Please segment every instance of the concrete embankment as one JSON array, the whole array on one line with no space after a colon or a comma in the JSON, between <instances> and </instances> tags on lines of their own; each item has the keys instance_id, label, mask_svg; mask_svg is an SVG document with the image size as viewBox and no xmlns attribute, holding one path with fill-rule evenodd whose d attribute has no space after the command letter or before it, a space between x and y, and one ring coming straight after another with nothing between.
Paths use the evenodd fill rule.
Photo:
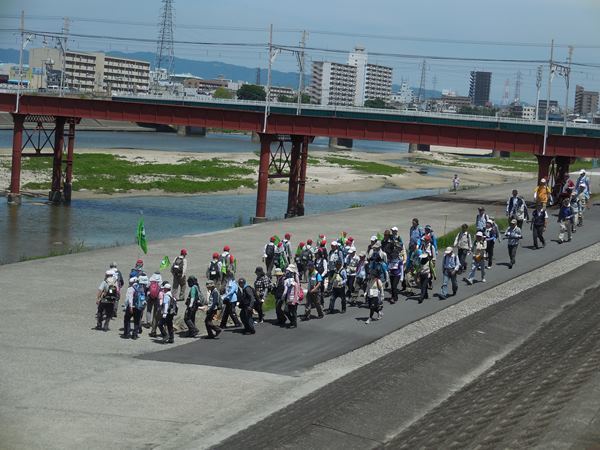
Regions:
<instances>
[{"instance_id":1,"label":"concrete embankment","mask_svg":"<svg viewBox=\"0 0 600 450\"><path fill-rule=\"evenodd\" d=\"M592 208L585 227L578 231L573 242L560 246L552 242L543 250L519 249L517 265L510 271L504 265L507 255L504 244L497 249L498 264L487 276L488 282L468 287L461 284L458 295L444 302L433 298L420 305L410 299L385 308L385 318L366 327L363 322L366 309L350 307L347 313L328 316L323 320L299 324L299 329L288 330L261 323L255 336L249 337L227 331L218 341L179 339L167 350L145 334L137 341L121 340L117 334L122 322L113 322L109 333L94 331L95 291L109 262L116 260L125 273L139 255L137 247L129 246L0 266L0 291L10 294L3 298L3 313L0 317L1 364L0 405L0 439L7 448L136 448L146 446L161 448L201 448L213 445L287 405L386 354L472 313L483 300L506 298L545 279L538 274L526 275L530 270L541 267L576 267L585 260L598 259L597 251L557 262L561 257L600 241L599 212ZM238 274L251 279L268 236L290 232L294 243L325 233L331 240L344 230L356 238L359 249L365 249L370 235L396 224L405 240L413 216L430 225L440 234L475 218L475 198L498 217L512 185L462 192L453 198L404 201L234 229L149 243L150 253L143 258L149 271L155 270L164 255L175 256L183 246L189 251L190 273L203 275L211 254L228 244L238 259ZM486 294L462 307L464 299L496 287L498 292L490 297ZM556 236L557 225L552 218L547 237ZM385 338L404 326L409 334ZM531 244L530 232L526 232L525 247ZM528 194L534 186L518 186ZM592 177L597 192L600 177ZM527 282L513 283L521 275Z\"/></svg>"}]
</instances>

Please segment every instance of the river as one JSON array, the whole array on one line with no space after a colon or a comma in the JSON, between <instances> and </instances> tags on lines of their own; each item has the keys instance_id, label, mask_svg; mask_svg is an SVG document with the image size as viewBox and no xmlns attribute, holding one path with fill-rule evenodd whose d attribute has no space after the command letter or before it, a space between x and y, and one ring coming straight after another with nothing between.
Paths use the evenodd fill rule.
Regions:
<instances>
[{"instance_id":1,"label":"river","mask_svg":"<svg viewBox=\"0 0 600 450\"><path fill-rule=\"evenodd\" d=\"M137 220L143 212L149 243L154 240L212 231L233 227L239 221L247 225L255 212L255 195L224 195L218 195L220 208L215 208L215 195L118 197L106 199L74 199L70 205L53 205L38 199L24 198L21 206L8 205L5 200L0 201L0 265L29 258L61 253L75 247L95 248L134 243ZM245 152L258 150L258 144L251 142L249 135L211 134L205 137L182 137L172 133L138 132L83 132L77 134L76 146L82 148L124 148L169 151L210 152ZM305 199L306 215L343 209L358 205L370 205L434 194L439 190L402 190L385 188L369 192L357 192L323 195L307 194ZM380 153L407 152L406 144L365 141L355 141L355 150ZM268 196L268 218L282 218L287 204L287 192L271 191ZM0 131L0 147L10 147L12 134L8 131ZM327 139L317 138L311 147L326 150Z\"/></svg>"}]
</instances>

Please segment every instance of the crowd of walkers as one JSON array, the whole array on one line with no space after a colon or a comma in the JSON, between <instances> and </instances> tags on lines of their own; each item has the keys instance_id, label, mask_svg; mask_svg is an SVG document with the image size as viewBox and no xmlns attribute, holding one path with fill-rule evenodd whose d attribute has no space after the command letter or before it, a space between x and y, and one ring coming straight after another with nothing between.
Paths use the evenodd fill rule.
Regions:
<instances>
[{"instance_id":1,"label":"crowd of walkers","mask_svg":"<svg viewBox=\"0 0 600 450\"><path fill-rule=\"evenodd\" d=\"M196 314L199 309L205 312L205 325L208 339L215 339L229 323L247 334L255 334L257 325L264 322L263 306L269 295L273 294L277 324L294 329L300 320L322 319L326 314L345 313L348 307L368 307L369 315L366 324L382 319L384 300L394 305L402 295L422 302L428 298L434 282L440 274L442 281L438 297L444 299L457 294L459 274L464 274L465 284L472 285L479 272L481 282L486 283L486 274L494 265L495 251L501 240L506 240L509 258L508 270L516 264L517 251L524 234L523 226L527 222L530 226L534 249L545 248L549 217L547 209L553 200L545 179L541 179L534 193L535 206L531 214L523 197L515 189L506 204L507 228L501 232L494 218L488 215L484 207L479 207L473 225L464 224L454 238L453 244L438 250L438 237L430 225L421 226L418 218L412 219L407 241L403 241L395 225L372 237L359 252L359 243L345 231L333 240L321 234L317 239L302 241L294 248L291 234L270 237L262 250L262 265L256 266L253 283L237 275L237 264L229 246L224 246L222 252L215 252L207 265L205 289L201 289L197 277L188 273L188 252L183 248L170 266L172 282L164 281L159 270L148 276L142 259L137 260L126 281L115 262L111 263L97 291L97 329L108 331L110 320L116 317L120 301L123 313L123 338L137 339L146 327L151 337L157 337L157 329L165 343L174 343L174 318L179 312L179 305L185 305L183 316L189 337L197 336ZM557 243L569 242L579 226L583 226L583 216L591 194L588 176L583 170L575 183L568 180L557 199L559 231Z\"/></svg>"}]
</instances>

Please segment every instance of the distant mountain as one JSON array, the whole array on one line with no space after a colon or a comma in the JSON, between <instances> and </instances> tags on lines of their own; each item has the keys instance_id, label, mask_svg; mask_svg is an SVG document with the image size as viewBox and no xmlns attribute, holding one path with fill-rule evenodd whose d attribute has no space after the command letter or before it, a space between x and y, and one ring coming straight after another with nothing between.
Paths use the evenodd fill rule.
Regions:
<instances>
[{"instance_id":1,"label":"distant mountain","mask_svg":"<svg viewBox=\"0 0 600 450\"><path fill-rule=\"evenodd\" d=\"M257 76L257 67L253 68L213 61L202 61L179 58L174 58L174 71L177 73L188 73L208 79L216 78L220 76L235 81L244 81L255 84ZM293 72L287 72L272 70L272 84L276 86L297 87L298 83L298 74ZM137 52L133 53L113 52L107 52L111 55L121 57L125 57L153 62L155 58L155 54L148 52ZM261 69L260 74L260 78L261 84L267 84L267 69Z\"/></svg>"}]
</instances>

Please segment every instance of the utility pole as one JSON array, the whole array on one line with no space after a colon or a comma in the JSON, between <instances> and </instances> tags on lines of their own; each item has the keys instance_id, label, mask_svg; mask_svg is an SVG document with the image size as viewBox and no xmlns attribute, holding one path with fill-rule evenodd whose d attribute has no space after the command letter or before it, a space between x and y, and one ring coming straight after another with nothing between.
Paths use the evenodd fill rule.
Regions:
<instances>
[{"instance_id":1,"label":"utility pole","mask_svg":"<svg viewBox=\"0 0 600 450\"><path fill-rule=\"evenodd\" d=\"M548 134L548 126L550 103L551 91L551 87L553 75L554 65L553 61L554 43L554 39L552 39L551 44L551 48L549 64L548 88L547 93L546 105L545 118L544 133L543 146L543 150L542 154L544 155L546 154L546 150Z\"/></svg>"},{"instance_id":2,"label":"utility pole","mask_svg":"<svg viewBox=\"0 0 600 450\"><path fill-rule=\"evenodd\" d=\"M268 49L269 47L268 62L267 87L266 90L266 98L264 116L263 129L263 133L266 133L267 127L267 119L269 114L270 108L270 94L272 78L272 63L274 58L273 47L273 24L271 24L269 34L269 42Z\"/></svg>"},{"instance_id":3,"label":"utility pole","mask_svg":"<svg viewBox=\"0 0 600 450\"><path fill-rule=\"evenodd\" d=\"M19 56L19 84L17 88L17 92L15 109L15 113L19 112L20 101L20 97L23 80L23 52L25 44L24 39L24 10L22 10L20 20L20 30L21 42Z\"/></svg>"},{"instance_id":4,"label":"utility pole","mask_svg":"<svg viewBox=\"0 0 600 450\"><path fill-rule=\"evenodd\" d=\"M568 46L569 49L567 63L567 68L565 72L566 91L565 106L563 125L563 129L562 134L565 135L566 131L568 111L569 98L570 78L570 73L572 60L573 50L573 46Z\"/></svg>"},{"instance_id":5,"label":"utility pole","mask_svg":"<svg viewBox=\"0 0 600 450\"><path fill-rule=\"evenodd\" d=\"M535 108L535 120L539 120L539 107L540 93L542 82L543 68L540 64L537 69L536 83L537 93Z\"/></svg>"},{"instance_id":6,"label":"utility pole","mask_svg":"<svg viewBox=\"0 0 600 450\"><path fill-rule=\"evenodd\" d=\"M421 77L418 94L418 103L421 104L423 98L426 80L426 73L427 63L425 59L424 59L421 66Z\"/></svg>"},{"instance_id":7,"label":"utility pole","mask_svg":"<svg viewBox=\"0 0 600 450\"><path fill-rule=\"evenodd\" d=\"M515 89L514 96L514 100L515 104L520 102L520 98L521 82L522 74L520 70L519 70L516 75Z\"/></svg>"},{"instance_id":8,"label":"utility pole","mask_svg":"<svg viewBox=\"0 0 600 450\"><path fill-rule=\"evenodd\" d=\"M65 17L62 31L62 35L59 39L60 44L62 52L62 66L60 84L59 92L59 96L63 96L66 66L66 58L67 44L69 29L69 18Z\"/></svg>"},{"instance_id":9,"label":"utility pole","mask_svg":"<svg viewBox=\"0 0 600 450\"><path fill-rule=\"evenodd\" d=\"M298 60L299 68L299 83L298 88L297 111L297 115L301 115L302 101L302 95L304 80L305 54L304 50L306 43L307 32L304 29L301 36L300 46L301 50L298 52L296 54Z\"/></svg>"}]
</instances>

